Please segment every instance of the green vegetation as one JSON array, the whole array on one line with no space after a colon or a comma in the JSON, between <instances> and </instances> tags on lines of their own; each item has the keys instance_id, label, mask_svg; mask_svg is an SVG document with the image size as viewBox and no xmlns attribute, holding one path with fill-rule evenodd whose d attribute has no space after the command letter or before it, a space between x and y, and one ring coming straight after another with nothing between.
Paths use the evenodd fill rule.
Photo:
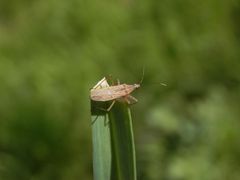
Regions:
<instances>
[{"instance_id":1,"label":"green vegetation","mask_svg":"<svg viewBox=\"0 0 240 180\"><path fill-rule=\"evenodd\" d=\"M113 176L112 177L113 180L123 180L127 179L136 180L136 166L135 147L133 131L132 119L130 110L127 106L126 104L116 102L109 115L110 127L112 141L112 159L113 157L112 172Z\"/></svg>"},{"instance_id":2,"label":"green vegetation","mask_svg":"<svg viewBox=\"0 0 240 180\"><path fill-rule=\"evenodd\" d=\"M240 176L240 143L239 139L240 117L240 37L240 1L198 0L194 1L184 0L112 1L50 0L46 1L12 0L0 0L0 7L0 180L23 180L27 179L42 180L73 180L80 179L89 180L93 178L92 138L90 117L89 90L102 77L110 74L124 82L131 84L140 81L142 66L146 67L145 76L142 86L134 95L140 102L130 108L133 117L138 179L149 180L169 179L200 180L237 180ZM155 83L165 82L167 87L160 86Z\"/></svg>"},{"instance_id":3,"label":"green vegetation","mask_svg":"<svg viewBox=\"0 0 240 180\"><path fill-rule=\"evenodd\" d=\"M112 164L112 158L111 141L110 128L109 117L107 113L99 109L100 107L104 106L104 109L106 104L107 103L96 103L93 101L91 101L91 109L92 127L93 147L93 166L94 180L110 180L111 176Z\"/></svg>"},{"instance_id":4,"label":"green vegetation","mask_svg":"<svg viewBox=\"0 0 240 180\"><path fill-rule=\"evenodd\" d=\"M116 102L109 113L106 112L99 109L100 108L106 109L106 103L97 103L92 100L91 106L93 141L93 158L94 180L123 180L127 179L136 180L136 165L135 148L134 141L133 128L131 114L130 110L125 103Z\"/></svg>"}]
</instances>

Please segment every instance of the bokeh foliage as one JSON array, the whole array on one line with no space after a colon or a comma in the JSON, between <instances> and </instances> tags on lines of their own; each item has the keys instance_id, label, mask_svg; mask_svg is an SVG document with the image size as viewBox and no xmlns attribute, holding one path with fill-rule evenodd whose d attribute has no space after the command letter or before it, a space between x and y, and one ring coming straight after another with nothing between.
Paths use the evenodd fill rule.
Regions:
<instances>
[{"instance_id":1,"label":"bokeh foliage","mask_svg":"<svg viewBox=\"0 0 240 180\"><path fill-rule=\"evenodd\" d=\"M186 0L138 1L124 0L114 1L50 0L46 1L34 0L0 0L0 7L0 179L6 180L17 179L73 179L92 179L91 125L90 120L89 88L104 76L111 74L125 82L132 83L140 79L142 66L146 68L145 78L141 89L134 95L139 98L139 103L132 107L136 140L138 175L139 179L153 180L164 179L183 180L213 180L238 179L240 175L240 143L239 139L240 117L240 91L239 87L240 77L240 30L240 0ZM167 88L156 85L160 82L168 83Z\"/></svg>"}]
</instances>

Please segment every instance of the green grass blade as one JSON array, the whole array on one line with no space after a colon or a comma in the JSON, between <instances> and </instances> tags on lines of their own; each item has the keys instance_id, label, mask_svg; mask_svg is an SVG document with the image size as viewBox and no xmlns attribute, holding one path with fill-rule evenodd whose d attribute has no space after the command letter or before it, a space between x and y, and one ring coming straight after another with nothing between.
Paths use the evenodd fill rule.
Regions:
<instances>
[{"instance_id":1,"label":"green grass blade","mask_svg":"<svg viewBox=\"0 0 240 180\"><path fill-rule=\"evenodd\" d=\"M136 180L136 164L135 151L134 140L132 122L131 114L130 110L126 104L120 103L117 102L113 107L110 113L109 112L110 128L111 133L112 151L112 168L113 166L112 173L112 180Z\"/></svg>"},{"instance_id":2,"label":"green grass blade","mask_svg":"<svg viewBox=\"0 0 240 180\"><path fill-rule=\"evenodd\" d=\"M93 102L91 102L91 110L92 128L93 148L93 164L94 180L110 180L111 176L111 144L108 115L103 111L101 111L95 107L105 107L105 104L101 104Z\"/></svg>"},{"instance_id":3,"label":"green grass blade","mask_svg":"<svg viewBox=\"0 0 240 180\"><path fill-rule=\"evenodd\" d=\"M106 111L98 110L101 108L107 109L106 108L107 103L92 102L91 104L93 139L93 160L94 176L94 180L136 180L136 164L135 151L133 131L131 114L130 110L126 104L117 102L115 104L107 116Z\"/></svg>"}]
</instances>

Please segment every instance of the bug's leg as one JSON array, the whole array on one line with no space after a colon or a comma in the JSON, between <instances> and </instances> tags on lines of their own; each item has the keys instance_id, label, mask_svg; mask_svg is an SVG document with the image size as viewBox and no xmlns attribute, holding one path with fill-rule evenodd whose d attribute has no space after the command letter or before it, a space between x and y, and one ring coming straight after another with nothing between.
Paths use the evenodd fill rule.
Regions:
<instances>
[{"instance_id":1,"label":"bug's leg","mask_svg":"<svg viewBox=\"0 0 240 180\"><path fill-rule=\"evenodd\" d=\"M110 123L109 122L106 117L106 115L104 115L104 126L106 126ZM91 122L91 125L93 125L97 120L99 116L98 114L95 119Z\"/></svg>"},{"instance_id":2,"label":"bug's leg","mask_svg":"<svg viewBox=\"0 0 240 180\"><path fill-rule=\"evenodd\" d=\"M134 102L132 103L137 103L138 101L134 96L128 95L128 98L132 100Z\"/></svg>"},{"instance_id":3,"label":"bug's leg","mask_svg":"<svg viewBox=\"0 0 240 180\"><path fill-rule=\"evenodd\" d=\"M131 103L127 95L126 97L125 95L124 99L125 103L126 101L128 105L129 104L130 106Z\"/></svg>"},{"instance_id":4,"label":"bug's leg","mask_svg":"<svg viewBox=\"0 0 240 180\"><path fill-rule=\"evenodd\" d=\"M114 100L107 109L98 107L98 109L103 110L101 111L109 112L115 103L117 101Z\"/></svg>"},{"instance_id":5,"label":"bug's leg","mask_svg":"<svg viewBox=\"0 0 240 180\"><path fill-rule=\"evenodd\" d=\"M129 104L134 104L138 102L138 100L134 97L130 95L128 95L127 97L126 95L126 100L128 103Z\"/></svg>"},{"instance_id":6,"label":"bug's leg","mask_svg":"<svg viewBox=\"0 0 240 180\"><path fill-rule=\"evenodd\" d=\"M109 112L115 103L116 102L115 99L107 109L107 112Z\"/></svg>"}]
</instances>

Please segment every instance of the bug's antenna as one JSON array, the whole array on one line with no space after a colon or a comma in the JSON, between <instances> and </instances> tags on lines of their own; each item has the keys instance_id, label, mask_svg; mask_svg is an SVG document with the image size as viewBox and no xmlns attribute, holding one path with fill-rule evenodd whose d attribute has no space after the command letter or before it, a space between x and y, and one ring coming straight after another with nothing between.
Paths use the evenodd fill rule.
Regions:
<instances>
[{"instance_id":1,"label":"bug's antenna","mask_svg":"<svg viewBox=\"0 0 240 180\"><path fill-rule=\"evenodd\" d=\"M166 86L168 85L164 83L160 83L160 85L165 86Z\"/></svg>"},{"instance_id":2,"label":"bug's antenna","mask_svg":"<svg viewBox=\"0 0 240 180\"><path fill-rule=\"evenodd\" d=\"M142 84L144 78L145 72L145 67L144 65L142 72L142 77L139 84Z\"/></svg>"},{"instance_id":3,"label":"bug's antenna","mask_svg":"<svg viewBox=\"0 0 240 180\"><path fill-rule=\"evenodd\" d=\"M156 82L157 83L152 83L152 86L154 84L155 85L168 86L166 83Z\"/></svg>"}]
</instances>

